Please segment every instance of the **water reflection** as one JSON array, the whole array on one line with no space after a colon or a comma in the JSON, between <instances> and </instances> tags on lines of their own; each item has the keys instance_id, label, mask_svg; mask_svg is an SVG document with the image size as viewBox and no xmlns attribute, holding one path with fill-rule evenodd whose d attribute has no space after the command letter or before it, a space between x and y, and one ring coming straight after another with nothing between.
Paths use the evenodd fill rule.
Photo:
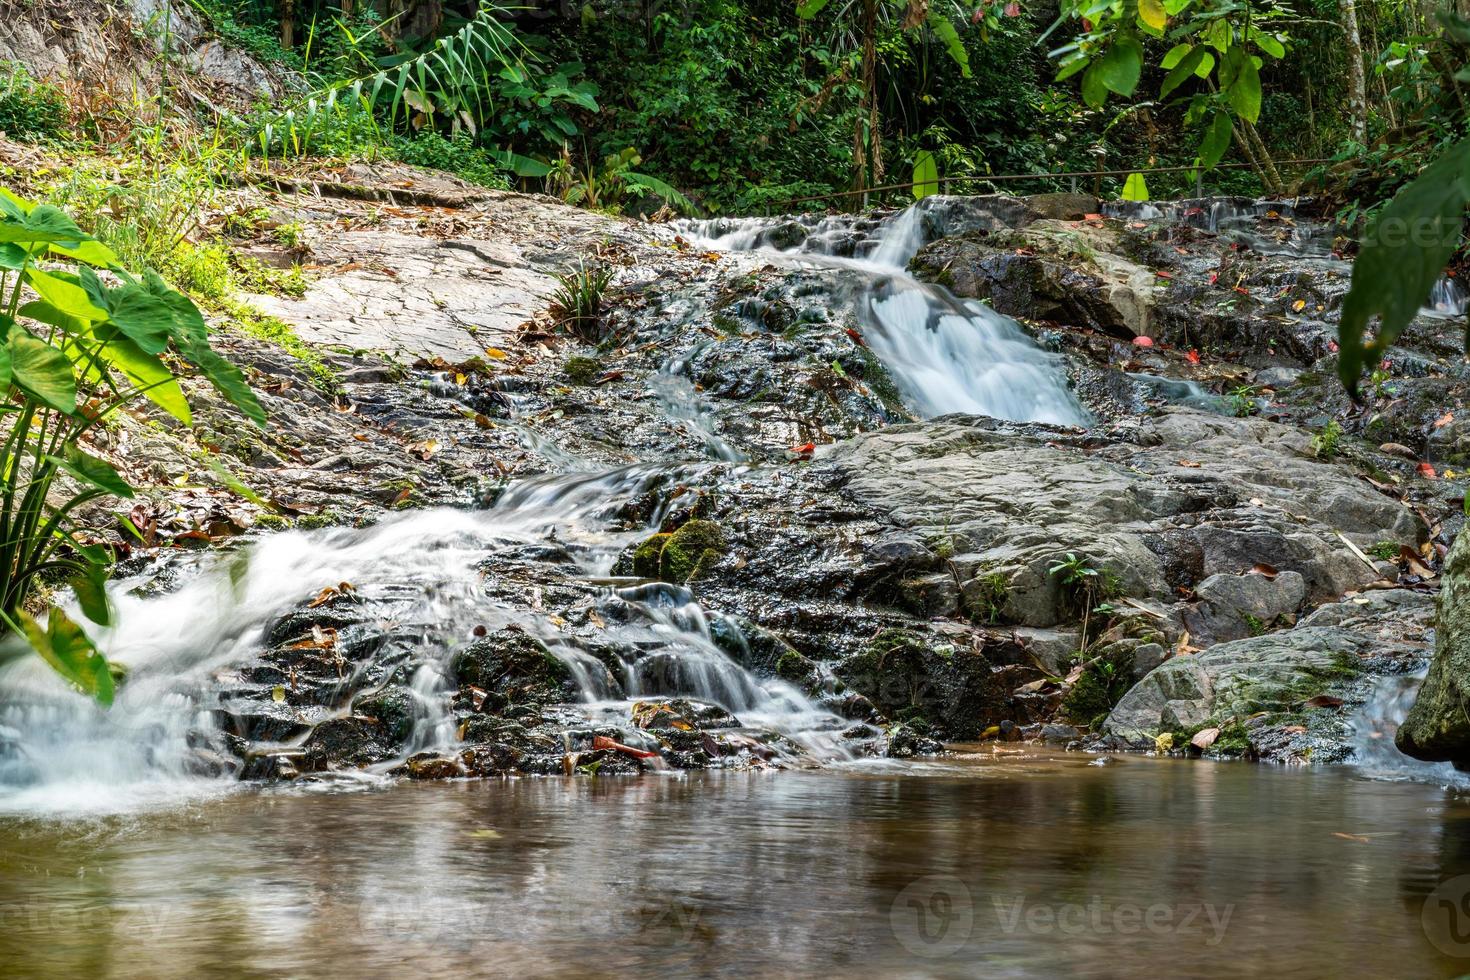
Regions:
<instances>
[{"instance_id":1,"label":"water reflection","mask_svg":"<svg viewBox=\"0 0 1470 980\"><path fill-rule=\"evenodd\" d=\"M1348 773L1130 758L1097 768L1083 755L1050 760L987 756L895 772L879 767L805 773L407 785L364 793L242 795L148 818L83 824L8 822L0 865L0 957L9 976L382 975L410 963L415 975L648 975L753 976L828 973L862 976L1199 976L1352 972L1420 976L1457 972L1419 928L1421 900L1443 879L1470 871L1470 806L1438 788L1358 780Z\"/></svg>"}]
</instances>

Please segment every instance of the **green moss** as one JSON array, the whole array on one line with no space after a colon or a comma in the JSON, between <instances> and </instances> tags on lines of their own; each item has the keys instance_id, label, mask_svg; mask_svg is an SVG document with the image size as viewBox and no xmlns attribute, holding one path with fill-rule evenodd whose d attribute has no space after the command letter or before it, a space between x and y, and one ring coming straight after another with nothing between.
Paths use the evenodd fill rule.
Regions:
<instances>
[{"instance_id":1,"label":"green moss","mask_svg":"<svg viewBox=\"0 0 1470 980\"><path fill-rule=\"evenodd\" d=\"M644 578L658 578L660 573L660 559L665 546L672 535L671 533L656 533L646 540L636 549L633 559L633 575Z\"/></svg>"},{"instance_id":2,"label":"green moss","mask_svg":"<svg viewBox=\"0 0 1470 980\"><path fill-rule=\"evenodd\" d=\"M584 386L589 385L604 372L601 363L598 359L581 356L572 356L567 359L562 366L562 374L574 384Z\"/></svg>"},{"instance_id":3,"label":"green moss","mask_svg":"<svg viewBox=\"0 0 1470 980\"><path fill-rule=\"evenodd\" d=\"M775 671L778 677L794 683L799 683L807 680L809 672L807 660L794 650L788 650L780 656L775 665Z\"/></svg>"},{"instance_id":4,"label":"green moss","mask_svg":"<svg viewBox=\"0 0 1470 980\"><path fill-rule=\"evenodd\" d=\"M257 530L266 531L279 531L289 529L292 525L291 520L276 514L262 514L256 518L252 526Z\"/></svg>"},{"instance_id":5,"label":"green moss","mask_svg":"<svg viewBox=\"0 0 1470 980\"><path fill-rule=\"evenodd\" d=\"M660 554L660 578L666 581L683 583L707 571L708 566L724 554L727 548L727 544L724 533L717 524L706 520L692 520L683 525L668 538Z\"/></svg>"}]
</instances>

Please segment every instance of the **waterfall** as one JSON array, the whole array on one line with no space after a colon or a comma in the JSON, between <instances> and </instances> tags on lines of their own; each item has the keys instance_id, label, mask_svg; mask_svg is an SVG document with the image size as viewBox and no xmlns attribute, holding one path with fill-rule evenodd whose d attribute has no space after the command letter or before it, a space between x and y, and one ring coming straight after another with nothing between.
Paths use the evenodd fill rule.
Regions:
<instances>
[{"instance_id":1,"label":"waterfall","mask_svg":"<svg viewBox=\"0 0 1470 980\"><path fill-rule=\"evenodd\" d=\"M267 646L267 629L323 589L350 582L359 600L391 622L388 642L410 647L402 675L413 702L414 724L407 751L454 747L449 660L477 624L492 631L514 624L539 637L569 668L579 691L569 708L606 724L614 715L627 725L632 698L656 694L707 700L741 716L742 723L776 731L797 744L822 749L828 758L847 757L835 734L849 723L818 707L788 683L755 677L720 651L711 638L707 615L687 590L664 586L617 590L600 585L623 550L657 528L664 514L657 507L647 526L629 528L622 516L632 503L694 474L692 466L647 463L601 473L583 472L527 479L509 488L492 509L480 511L440 508L393 516L372 527L272 533L234 551L202 553L112 584L116 621L93 637L108 657L129 670L110 711L71 692L36 656L23 656L4 666L0 694L0 809L42 812L105 812L225 791L231 783L216 712L241 685L237 672ZM601 662L580 650L529 603L507 604L488 595L480 566L488 556L550 543L570 556L590 590L627 607L626 622L609 624L606 637L654 652L629 663L626 677L610 679ZM324 711L316 720L348 711L345 703ZM159 591L158 581L178 581L172 591ZM347 671L372 669L368 659Z\"/></svg>"},{"instance_id":2,"label":"waterfall","mask_svg":"<svg viewBox=\"0 0 1470 980\"><path fill-rule=\"evenodd\" d=\"M911 410L923 417L962 413L1063 425L1088 425L1090 418L1068 387L1064 358L1042 349L1018 323L983 304L961 299L942 286L917 280L905 270L924 241L923 204L917 204L882 221L850 217L720 220L683 223L680 228L710 250L755 251L788 261L830 270L839 294L855 279L851 298L867 343L884 365Z\"/></svg>"},{"instance_id":3,"label":"waterfall","mask_svg":"<svg viewBox=\"0 0 1470 980\"><path fill-rule=\"evenodd\" d=\"M1460 772L1449 763L1431 763L1415 759L1400 752L1393 743L1396 732L1412 706L1427 672L1427 668L1416 673L1381 677L1377 681L1371 695L1352 719L1354 762L1365 775L1381 779L1435 783L1447 786L1470 787L1470 773Z\"/></svg>"}]
</instances>

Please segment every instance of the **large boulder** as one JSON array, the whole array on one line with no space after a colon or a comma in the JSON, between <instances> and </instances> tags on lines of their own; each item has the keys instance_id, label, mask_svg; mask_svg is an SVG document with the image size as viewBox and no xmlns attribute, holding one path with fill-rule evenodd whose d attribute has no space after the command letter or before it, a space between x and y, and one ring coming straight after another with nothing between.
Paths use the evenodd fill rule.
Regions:
<instances>
[{"instance_id":1,"label":"large boulder","mask_svg":"<svg viewBox=\"0 0 1470 980\"><path fill-rule=\"evenodd\" d=\"M1174 601L1178 587L1193 588L1215 575L1239 576L1264 563L1280 572L1278 594L1260 607L1273 617L1292 611L1305 599L1324 602L1377 579L1380 573L1355 556L1338 532L1363 548L1384 540L1418 544L1423 524L1404 504L1374 491L1342 467L1311 458L1309 440L1297 430L1258 419L1236 419L1177 409L1138 427L1133 442L1094 448L1082 439L981 419L951 418L868 433L833 447L827 457L839 469L847 495L904 528L944 563L960 589L966 611L979 622L1049 627L1076 619L1077 604L1052 566L1072 553L1098 571L1104 594Z\"/></svg>"},{"instance_id":2,"label":"large boulder","mask_svg":"<svg viewBox=\"0 0 1470 980\"><path fill-rule=\"evenodd\" d=\"M1169 658L1131 689L1111 711L1102 730L1124 744L1142 745L1165 733L1189 735L1207 726L1237 733L1242 745L1275 758L1341 758L1347 756L1352 733L1346 714L1370 695L1373 675L1406 672L1422 662L1433 627L1433 601L1429 596L1405 590L1386 590L1366 593L1323 606L1302 619L1298 628L1217 644L1204 651Z\"/></svg>"},{"instance_id":3,"label":"large boulder","mask_svg":"<svg viewBox=\"0 0 1470 980\"><path fill-rule=\"evenodd\" d=\"M1407 754L1427 761L1450 761L1460 768L1470 768L1470 688L1470 536L1462 533L1451 548L1442 571L1442 587L1438 602L1438 627L1435 650L1429 671L1414 704L1396 735L1396 745Z\"/></svg>"}]
</instances>

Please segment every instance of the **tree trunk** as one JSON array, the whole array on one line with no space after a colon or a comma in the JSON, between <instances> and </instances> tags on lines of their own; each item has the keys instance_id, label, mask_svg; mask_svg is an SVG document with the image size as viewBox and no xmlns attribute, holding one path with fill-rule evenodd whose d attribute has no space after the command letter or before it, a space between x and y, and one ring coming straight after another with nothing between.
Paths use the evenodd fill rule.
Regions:
<instances>
[{"instance_id":1,"label":"tree trunk","mask_svg":"<svg viewBox=\"0 0 1470 980\"><path fill-rule=\"evenodd\" d=\"M282 48L289 51L294 45L295 15L295 6L296 0L280 0L280 42Z\"/></svg>"},{"instance_id":2,"label":"tree trunk","mask_svg":"<svg viewBox=\"0 0 1470 980\"><path fill-rule=\"evenodd\" d=\"M1355 0L1339 0L1345 38L1347 66L1348 112L1351 134L1354 141L1361 145L1367 145L1367 110L1364 59Z\"/></svg>"}]
</instances>

